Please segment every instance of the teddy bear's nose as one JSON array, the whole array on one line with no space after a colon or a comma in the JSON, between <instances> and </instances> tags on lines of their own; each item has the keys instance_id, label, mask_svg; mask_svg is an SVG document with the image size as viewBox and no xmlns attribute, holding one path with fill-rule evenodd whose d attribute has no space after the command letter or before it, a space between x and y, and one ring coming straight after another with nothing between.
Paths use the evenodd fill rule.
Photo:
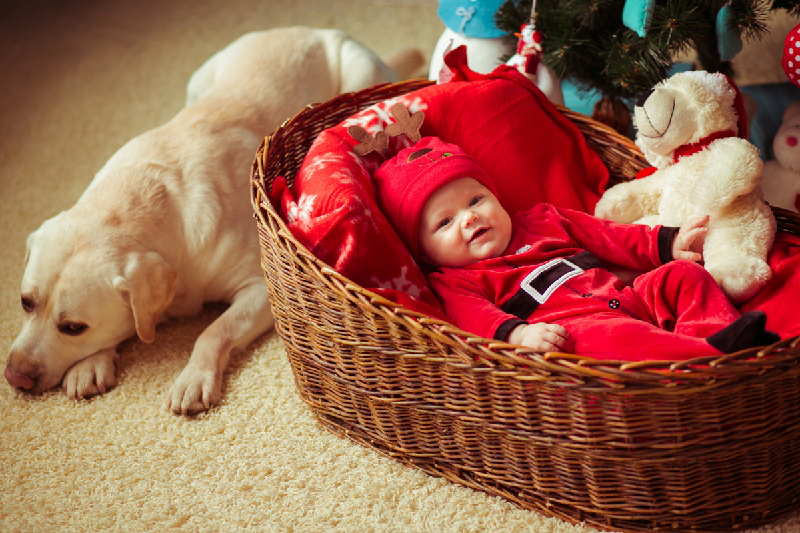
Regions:
<instances>
[{"instance_id":1,"label":"teddy bear's nose","mask_svg":"<svg viewBox=\"0 0 800 533\"><path fill-rule=\"evenodd\" d=\"M793 136L789 136L786 140L786 144L790 147L794 147L798 144L798 140L797 138Z\"/></svg>"},{"instance_id":2,"label":"teddy bear's nose","mask_svg":"<svg viewBox=\"0 0 800 533\"><path fill-rule=\"evenodd\" d=\"M643 107L646 101L649 97L654 92L654 88L644 93L639 99L636 104L637 107Z\"/></svg>"}]
</instances>

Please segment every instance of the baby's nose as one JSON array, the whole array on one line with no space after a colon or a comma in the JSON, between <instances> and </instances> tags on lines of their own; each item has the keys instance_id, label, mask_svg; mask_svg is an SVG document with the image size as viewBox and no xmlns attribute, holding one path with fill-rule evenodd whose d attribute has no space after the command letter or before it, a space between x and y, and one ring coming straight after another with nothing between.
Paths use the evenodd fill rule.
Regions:
<instances>
[{"instance_id":1,"label":"baby's nose","mask_svg":"<svg viewBox=\"0 0 800 533\"><path fill-rule=\"evenodd\" d=\"M474 211L466 210L462 218L464 225L468 227L475 223L479 219L478 215Z\"/></svg>"}]
</instances>

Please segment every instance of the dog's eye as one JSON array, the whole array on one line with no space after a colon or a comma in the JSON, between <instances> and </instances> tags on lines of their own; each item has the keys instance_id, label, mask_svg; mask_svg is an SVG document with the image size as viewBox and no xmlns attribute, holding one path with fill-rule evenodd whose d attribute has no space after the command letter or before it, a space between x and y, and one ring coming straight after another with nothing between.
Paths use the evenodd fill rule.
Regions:
<instances>
[{"instance_id":1,"label":"dog's eye","mask_svg":"<svg viewBox=\"0 0 800 533\"><path fill-rule=\"evenodd\" d=\"M24 296L22 296L21 299L21 303L23 310L27 313L31 313L34 309L34 303L32 299Z\"/></svg>"},{"instance_id":2,"label":"dog's eye","mask_svg":"<svg viewBox=\"0 0 800 533\"><path fill-rule=\"evenodd\" d=\"M69 322L67 323L59 324L58 329L61 333L72 336L76 336L82 334L89 327L85 324L81 323L73 323Z\"/></svg>"}]
</instances>

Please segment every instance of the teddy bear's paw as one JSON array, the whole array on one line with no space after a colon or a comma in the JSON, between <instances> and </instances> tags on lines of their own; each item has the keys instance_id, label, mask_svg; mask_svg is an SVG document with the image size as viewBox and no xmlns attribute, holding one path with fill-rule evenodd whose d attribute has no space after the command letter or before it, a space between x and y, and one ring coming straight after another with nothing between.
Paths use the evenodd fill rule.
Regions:
<instances>
[{"instance_id":1,"label":"teddy bear's paw","mask_svg":"<svg viewBox=\"0 0 800 533\"><path fill-rule=\"evenodd\" d=\"M661 219L660 215L657 214L645 216L635 221L634 223L643 225L647 225L651 227L651 228L663 223Z\"/></svg>"},{"instance_id":2,"label":"teddy bear's paw","mask_svg":"<svg viewBox=\"0 0 800 533\"><path fill-rule=\"evenodd\" d=\"M596 217L622 223L632 223L642 216L640 205L632 196L619 193L612 188L604 194L595 207L595 215Z\"/></svg>"},{"instance_id":3,"label":"teddy bear's paw","mask_svg":"<svg viewBox=\"0 0 800 533\"><path fill-rule=\"evenodd\" d=\"M767 263L759 258L744 255L726 259L720 263L710 263L706 260L706 269L718 283L730 300L735 304L740 304L750 299L768 282L772 275L771 269Z\"/></svg>"}]
</instances>

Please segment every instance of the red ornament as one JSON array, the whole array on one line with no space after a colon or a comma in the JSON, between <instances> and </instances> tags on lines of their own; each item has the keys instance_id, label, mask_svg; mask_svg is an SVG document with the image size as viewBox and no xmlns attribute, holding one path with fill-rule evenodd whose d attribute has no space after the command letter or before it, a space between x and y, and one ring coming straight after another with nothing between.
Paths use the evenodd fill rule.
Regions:
<instances>
[{"instance_id":1,"label":"red ornament","mask_svg":"<svg viewBox=\"0 0 800 533\"><path fill-rule=\"evenodd\" d=\"M788 33L784 43L784 48L782 60L782 66L789 80L796 85L800 86L800 23Z\"/></svg>"}]
</instances>

